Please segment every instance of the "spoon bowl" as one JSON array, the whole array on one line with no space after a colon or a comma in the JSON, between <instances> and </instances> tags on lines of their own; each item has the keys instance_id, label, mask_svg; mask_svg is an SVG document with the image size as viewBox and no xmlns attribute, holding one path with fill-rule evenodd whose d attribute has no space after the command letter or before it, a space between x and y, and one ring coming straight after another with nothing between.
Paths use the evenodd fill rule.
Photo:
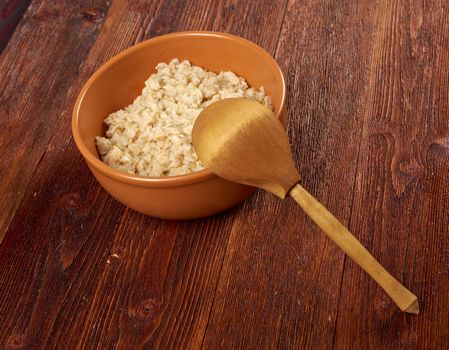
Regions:
<instances>
[{"instance_id":1,"label":"spoon bowl","mask_svg":"<svg viewBox=\"0 0 449 350\"><path fill-rule=\"evenodd\" d=\"M214 173L225 179L240 183L262 188L273 193L283 199L300 178L292 159L289 144L282 126L270 109L256 101L241 98L223 100L213 104L204 110L196 120L192 134L192 142L196 152L203 163Z\"/></svg>"}]
</instances>

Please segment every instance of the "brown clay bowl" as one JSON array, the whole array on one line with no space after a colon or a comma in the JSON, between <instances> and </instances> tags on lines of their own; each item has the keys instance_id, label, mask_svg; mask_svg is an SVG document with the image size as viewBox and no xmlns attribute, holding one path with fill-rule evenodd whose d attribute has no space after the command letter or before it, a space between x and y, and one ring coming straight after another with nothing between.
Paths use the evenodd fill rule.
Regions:
<instances>
[{"instance_id":1,"label":"brown clay bowl","mask_svg":"<svg viewBox=\"0 0 449 350\"><path fill-rule=\"evenodd\" d=\"M266 92L271 98L276 115L285 125L285 84L281 70L273 58L264 50L252 42L229 34L209 32L181 32L161 36L145 41L126 50L111 59L94 73L81 90L73 110L72 129L74 140L92 173L106 191L123 204L141 213L156 217L170 219L186 219L202 217L222 211L237 204L253 192L254 188L230 182L216 176L207 169L186 175L163 177L146 177L119 172L101 161L95 145L95 137L105 133L104 119L111 113L128 105L140 94L146 80L155 70L156 65L160 62L167 62L174 58L187 59L194 64L215 72L230 70L245 78L250 85L255 87L264 86Z\"/></svg>"}]
</instances>

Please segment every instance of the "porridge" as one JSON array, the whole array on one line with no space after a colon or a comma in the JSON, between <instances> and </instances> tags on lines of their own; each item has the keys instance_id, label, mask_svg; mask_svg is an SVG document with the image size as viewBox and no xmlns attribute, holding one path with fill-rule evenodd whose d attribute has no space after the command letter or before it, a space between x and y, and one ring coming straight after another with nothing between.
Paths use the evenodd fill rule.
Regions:
<instances>
[{"instance_id":1,"label":"porridge","mask_svg":"<svg viewBox=\"0 0 449 350\"><path fill-rule=\"evenodd\" d=\"M258 101L271 108L270 98L265 94L263 87L256 89L248 86L244 79L229 71L222 71L217 74L193 65L188 61L180 62L177 58L168 63L161 63L157 65L157 73L151 75L146 82L142 94L135 99L133 103L123 109L109 115L105 120L107 126L106 137L96 137L96 145L103 161L110 166L124 172L146 176L165 176L185 174L203 169L202 165L194 151L191 140L191 134L194 122L203 109L212 103L222 99L233 98L246 98Z\"/></svg>"}]
</instances>

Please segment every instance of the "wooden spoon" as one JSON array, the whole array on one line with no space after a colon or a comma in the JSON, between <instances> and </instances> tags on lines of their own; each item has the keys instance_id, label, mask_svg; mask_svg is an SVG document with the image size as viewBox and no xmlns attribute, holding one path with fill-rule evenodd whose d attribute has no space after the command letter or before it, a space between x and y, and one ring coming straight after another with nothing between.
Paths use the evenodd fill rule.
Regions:
<instances>
[{"instance_id":1,"label":"wooden spoon","mask_svg":"<svg viewBox=\"0 0 449 350\"><path fill-rule=\"evenodd\" d=\"M192 140L194 148L200 159L212 172L223 178L235 182L262 188L273 193L283 199L289 194L319 227L349 256L379 284L403 312L418 314L419 308L417 297L408 290L388 273L349 231L320 203L299 184L300 177L293 162L287 137L283 128L270 109L255 101L244 99L229 99L216 102L205 109L199 116L194 125L192 133Z\"/></svg>"}]
</instances>

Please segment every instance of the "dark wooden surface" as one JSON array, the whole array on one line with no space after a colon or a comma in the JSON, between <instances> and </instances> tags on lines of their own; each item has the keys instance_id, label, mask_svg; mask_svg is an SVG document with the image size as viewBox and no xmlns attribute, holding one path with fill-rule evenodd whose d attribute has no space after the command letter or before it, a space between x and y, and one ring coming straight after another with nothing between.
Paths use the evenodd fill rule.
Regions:
<instances>
[{"instance_id":1,"label":"dark wooden surface","mask_svg":"<svg viewBox=\"0 0 449 350\"><path fill-rule=\"evenodd\" d=\"M65 1L35 0L31 4L0 57L0 329L0 347L8 349L136 348L159 349L448 349L449 340L449 4L446 0L282 1L160 1L114 0ZM321 233L291 200L280 201L271 194L258 192L242 204L214 217L185 222L163 221L141 215L117 203L97 184L74 145L70 128L71 109L82 84L104 61L137 42L162 34L182 30L218 30L243 36L262 46L276 58L284 72L288 87L288 132L305 187L325 204L361 241L395 277L419 296L421 315L403 315L376 284Z\"/></svg>"}]
</instances>

